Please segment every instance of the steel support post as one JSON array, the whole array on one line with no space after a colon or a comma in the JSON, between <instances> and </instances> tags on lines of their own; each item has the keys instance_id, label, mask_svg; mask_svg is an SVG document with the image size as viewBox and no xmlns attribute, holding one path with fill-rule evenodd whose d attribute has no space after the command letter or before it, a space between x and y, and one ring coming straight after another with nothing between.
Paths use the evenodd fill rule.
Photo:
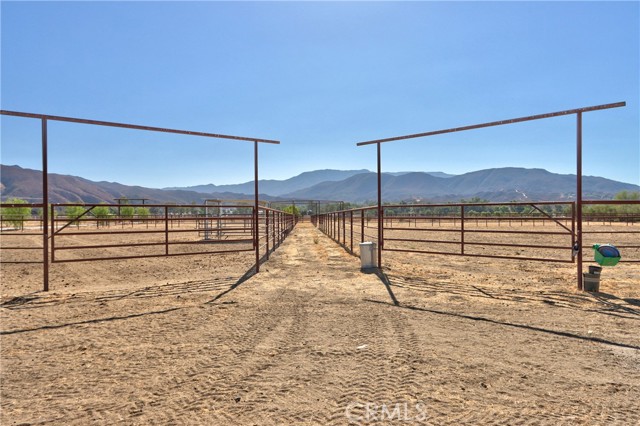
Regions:
<instances>
[{"instance_id":1,"label":"steel support post","mask_svg":"<svg viewBox=\"0 0 640 426\"><path fill-rule=\"evenodd\" d=\"M382 201L381 178L381 143L377 143L377 199L378 233L378 247L377 251L378 259L378 268L382 269L382 259L383 237L383 214Z\"/></svg>"},{"instance_id":2,"label":"steel support post","mask_svg":"<svg viewBox=\"0 0 640 426\"><path fill-rule=\"evenodd\" d=\"M255 230L254 237L255 250L256 266L256 273L260 272L259 271L260 254L259 243L259 199L258 168L258 143L256 140L254 143L254 226Z\"/></svg>"},{"instance_id":3,"label":"steel support post","mask_svg":"<svg viewBox=\"0 0 640 426\"><path fill-rule=\"evenodd\" d=\"M583 290L582 266L583 268L582 233L582 112L577 112L577 130L576 134L577 144L576 151L577 155L576 192L576 221L577 229L576 233L577 261L577 286L579 290Z\"/></svg>"},{"instance_id":4,"label":"steel support post","mask_svg":"<svg viewBox=\"0 0 640 426\"><path fill-rule=\"evenodd\" d=\"M48 141L47 120L43 118L42 121L42 182L43 204L42 212L43 216L43 269L43 291L49 291L49 242L48 223L49 217L48 213L49 203L48 180Z\"/></svg>"}]
</instances>

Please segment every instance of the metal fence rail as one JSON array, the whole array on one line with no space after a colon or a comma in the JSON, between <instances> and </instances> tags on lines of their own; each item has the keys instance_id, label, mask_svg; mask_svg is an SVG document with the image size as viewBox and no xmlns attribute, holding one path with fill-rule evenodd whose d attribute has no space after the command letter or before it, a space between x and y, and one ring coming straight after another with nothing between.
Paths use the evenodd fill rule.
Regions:
<instances>
[{"instance_id":1,"label":"metal fence rail","mask_svg":"<svg viewBox=\"0 0 640 426\"><path fill-rule=\"evenodd\" d=\"M151 205L137 206L117 204L82 204L66 203L50 205L48 209L49 224L45 224L42 215L7 218L0 231L1 243L0 263L31 263L48 264L75 262L100 261L194 255L212 255L247 252L255 253L257 258L268 257L284 240L296 224L296 216L278 210L260 207L256 218L254 205L225 205L214 214L206 213L208 205ZM1 209L16 208L42 209L43 204L0 204ZM16 259L12 252L38 249L39 253L26 261L23 255ZM48 258L44 258L42 245L38 243L48 230ZM123 214L124 207L144 207L144 214ZM79 208L78 213L70 216L63 214L71 208ZM109 214L95 214L98 207L109 210Z\"/></svg>"},{"instance_id":2,"label":"metal fence rail","mask_svg":"<svg viewBox=\"0 0 640 426\"><path fill-rule=\"evenodd\" d=\"M275 209L264 207L259 207L259 214L258 250L261 258L269 259L270 255L286 238L293 229L297 223L297 218L295 215L283 212Z\"/></svg>"},{"instance_id":3,"label":"metal fence rail","mask_svg":"<svg viewBox=\"0 0 640 426\"><path fill-rule=\"evenodd\" d=\"M381 251L477 257L501 259L571 263L575 262L574 254L577 241L577 225L576 204L572 202L519 202L515 203L470 203L403 205L383 205L382 230L378 231L377 206L332 212L314 216L311 221L323 232L351 253L356 254L357 242L376 241ZM628 212L608 212L606 217L599 215L584 215L583 220L584 225L582 247L589 248L597 242L611 242L626 252L621 262L640 263L640 201L584 201L585 205L631 206ZM500 213L499 208L509 210Z\"/></svg>"},{"instance_id":4,"label":"metal fence rail","mask_svg":"<svg viewBox=\"0 0 640 426\"><path fill-rule=\"evenodd\" d=\"M4 203L0 205L2 213L0 216L0 247L3 251L0 255L0 263L11 264L42 264L42 249L43 221L41 216L25 215L11 213L5 214L6 209L19 209L26 208L30 210L43 208L43 204L22 204ZM18 252L25 252L40 251L27 259L15 259L14 254ZM34 242L30 237L41 237Z\"/></svg>"},{"instance_id":5,"label":"metal fence rail","mask_svg":"<svg viewBox=\"0 0 640 426\"><path fill-rule=\"evenodd\" d=\"M317 215L311 217L311 222L329 237L348 250L351 254L355 254L358 247L358 243L366 241L377 241L377 231L371 231L377 228L377 222L376 207L367 207L333 212Z\"/></svg>"},{"instance_id":6,"label":"metal fence rail","mask_svg":"<svg viewBox=\"0 0 640 426\"><path fill-rule=\"evenodd\" d=\"M628 211L597 213L589 213L583 217L583 222L589 225L593 222L600 223L604 226L608 224L607 229L595 229L589 226L583 227L583 248L591 248L593 244L600 243L613 243L618 248L622 250L623 254L620 262L625 263L640 263L640 200L598 200L596 201L584 201L582 205L589 206L607 206L613 209L630 210ZM620 243L616 242L621 239L626 242Z\"/></svg>"}]
</instances>

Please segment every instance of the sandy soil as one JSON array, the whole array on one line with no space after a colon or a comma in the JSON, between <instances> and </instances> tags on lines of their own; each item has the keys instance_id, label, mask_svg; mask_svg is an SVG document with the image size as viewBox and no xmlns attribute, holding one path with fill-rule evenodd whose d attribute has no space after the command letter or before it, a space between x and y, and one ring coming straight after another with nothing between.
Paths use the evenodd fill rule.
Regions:
<instances>
[{"instance_id":1,"label":"sandy soil","mask_svg":"<svg viewBox=\"0 0 640 426\"><path fill-rule=\"evenodd\" d=\"M1 424L315 424L320 425L379 424L639 424L640 389L640 274L638 266L626 265L603 281L603 293L590 294L574 291L574 265L551 268L535 263L454 257L432 257L386 252L383 274L361 273L358 260L307 223L301 223L255 275L251 275L251 255L233 255L54 265L56 288L50 293L34 292L37 271L15 278L28 267L3 268L1 316Z\"/></svg>"}]
</instances>

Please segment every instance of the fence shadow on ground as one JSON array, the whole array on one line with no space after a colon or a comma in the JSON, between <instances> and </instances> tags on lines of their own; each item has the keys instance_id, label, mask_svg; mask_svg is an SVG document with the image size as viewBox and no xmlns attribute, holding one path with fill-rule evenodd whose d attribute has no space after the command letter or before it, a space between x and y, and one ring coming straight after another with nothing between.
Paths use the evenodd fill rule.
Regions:
<instances>
[{"instance_id":1,"label":"fence shadow on ground","mask_svg":"<svg viewBox=\"0 0 640 426\"><path fill-rule=\"evenodd\" d=\"M543 304L553 307L591 312L634 320L640 320L639 299L621 298L614 295L603 293L572 293L560 290L530 290L514 288L504 288L474 284L462 284L430 279L423 277L389 274L377 270L376 274L387 289L394 305L402 305L393 292L393 288L426 293L432 296L444 294L465 298L479 298L510 302Z\"/></svg>"},{"instance_id":2,"label":"fence shadow on ground","mask_svg":"<svg viewBox=\"0 0 640 426\"><path fill-rule=\"evenodd\" d=\"M204 304L211 304L235 289L254 275L256 269L254 265L240 277L226 277L149 286L134 290L117 290L101 292L86 292L68 295L51 295L44 293L33 293L12 298L0 304L0 308L11 310L17 310L47 308L71 304L80 304L100 305L110 302L125 300L145 299L174 296L179 297L191 294L218 292L213 298ZM181 305L171 306L158 310L145 310L138 312L139 308L124 315L116 315L64 322L56 324L48 324L25 328L0 330L0 335L9 335L48 330L54 330L74 326L109 322L162 314L193 307L193 304Z\"/></svg>"},{"instance_id":3,"label":"fence shadow on ground","mask_svg":"<svg viewBox=\"0 0 640 426\"><path fill-rule=\"evenodd\" d=\"M391 304L377 300L363 299L367 302L381 304L409 310L423 312L432 314L441 315L468 320L488 323L503 326L516 328L549 334L557 336L600 343L629 349L640 350L640 346L611 341L597 337L585 336L574 333L559 330L555 330L524 324L519 324L477 316L445 311L434 309L418 307L404 304L400 305Z\"/></svg>"},{"instance_id":4,"label":"fence shadow on ground","mask_svg":"<svg viewBox=\"0 0 640 426\"><path fill-rule=\"evenodd\" d=\"M0 335L6 335L19 334L47 330L52 330L64 328L71 326L85 325L129 319L153 315L163 314L182 309L182 307L172 307L154 311L148 311L116 316L97 318L93 318L85 320L55 324L49 324L36 327L19 329L5 330L0 331Z\"/></svg>"},{"instance_id":5,"label":"fence shadow on ground","mask_svg":"<svg viewBox=\"0 0 640 426\"><path fill-rule=\"evenodd\" d=\"M73 303L105 302L135 298L148 298L172 296L180 296L190 294L214 292L218 292L207 304L213 303L232 291L256 274L256 267L254 263L240 278L233 276L207 279L203 280L194 280L148 286L135 289L122 289L97 292L88 291L62 295L53 295L41 292L35 292L17 296L1 302L0 307L12 310L29 309ZM280 245L278 244L269 250L268 254L263 255L260 259L261 266Z\"/></svg>"},{"instance_id":6,"label":"fence shadow on ground","mask_svg":"<svg viewBox=\"0 0 640 426\"><path fill-rule=\"evenodd\" d=\"M255 266L253 266L240 277L232 276L199 280L194 280L148 286L135 289L120 289L96 292L92 291L69 294L49 294L40 292L17 296L0 303L0 308L14 310L44 308L64 304L100 303L130 299L140 299L173 296L182 296L201 293L217 293L213 300L213 302L236 288L255 274Z\"/></svg>"}]
</instances>

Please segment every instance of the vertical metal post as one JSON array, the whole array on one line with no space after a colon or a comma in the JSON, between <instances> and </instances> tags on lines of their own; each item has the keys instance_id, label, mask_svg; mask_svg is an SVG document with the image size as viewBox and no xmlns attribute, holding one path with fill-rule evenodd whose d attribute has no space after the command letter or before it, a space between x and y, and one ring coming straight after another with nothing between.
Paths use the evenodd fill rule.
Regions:
<instances>
[{"instance_id":1,"label":"vertical metal post","mask_svg":"<svg viewBox=\"0 0 640 426\"><path fill-rule=\"evenodd\" d=\"M44 225L43 228L43 291L49 291L49 233L48 222L49 218L48 211L49 205L48 182L48 145L47 120L43 118L42 122L42 179L43 207L42 212Z\"/></svg>"},{"instance_id":2,"label":"vertical metal post","mask_svg":"<svg viewBox=\"0 0 640 426\"><path fill-rule=\"evenodd\" d=\"M165 232L165 255L169 255L169 221L168 210L168 206L165 206L164 209Z\"/></svg>"},{"instance_id":3,"label":"vertical metal post","mask_svg":"<svg viewBox=\"0 0 640 426\"><path fill-rule=\"evenodd\" d=\"M572 242L571 240L572 247L575 247L576 241L576 203L574 202L572 203L571 204L571 228ZM572 262L574 257L572 253Z\"/></svg>"},{"instance_id":4,"label":"vertical metal post","mask_svg":"<svg viewBox=\"0 0 640 426\"><path fill-rule=\"evenodd\" d=\"M254 143L254 220L255 234L254 238L255 244L256 269L256 273L259 272L260 253L259 250L259 210L258 212L259 204L259 195L258 172L258 143L256 140Z\"/></svg>"},{"instance_id":5,"label":"vertical metal post","mask_svg":"<svg viewBox=\"0 0 640 426\"><path fill-rule=\"evenodd\" d=\"M461 212L461 254L464 254L465 246L464 247L465 235L465 229L464 225L465 221L465 214L464 216L465 206L463 205L460 206Z\"/></svg>"},{"instance_id":6,"label":"vertical metal post","mask_svg":"<svg viewBox=\"0 0 640 426\"><path fill-rule=\"evenodd\" d=\"M269 211L265 209L265 218L266 220L265 224L265 228L266 232L265 231L266 245L266 258L269 259Z\"/></svg>"},{"instance_id":7,"label":"vertical metal post","mask_svg":"<svg viewBox=\"0 0 640 426\"><path fill-rule=\"evenodd\" d=\"M55 260L55 221L54 206L52 205L49 210L49 217L51 221L51 229L50 233L51 247L51 262L52 264ZM44 221L44 211L43 213L43 223Z\"/></svg>"},{"instance_id":8,"label":"vertical metal post","mask_svg":"<svg viewBox=\"0 0 640 426\"><path fill-rule=\"evenodd\" d=\"M343 234L342 238L344 246L346 247L346 212L343 211L342 214L342 234Z\"/></svg>"},{"instance_id":9,"label":"vertical metal post","mask_svg":"<svg viewBox=\"0 0 640 426\"><path fill-rule=\"evenodd\" d=\"M331 212L333 213L330 213L331 229L331 238L335 240L335 223L336 225L335 217L335 213Z\"/></svg>"},{"instance_id":10,"label":"vertical metal post","mask_svg":"<svg viewBox=\"0 0 640 426\"><path fill-rule=\"evenodd\" d=\"M350 213L350 250L353 255L353 210L351 210Z\"/></svg>"},{"instance_id":11,"label":"vertical metal post","mask_svg":"<svg viewBox=\"0 0 640 426\"><path fill-rule=\"evenodd\" d=\"M335 241L336 237L336 213L332 212L334 213L331 213L332 232L331 238L332 237Z\"/></svg>"},{"instance_id":12,"label":"vertical metal post","mask_svg":"<svg viewBox=\"0 0 640 426\"><path fill-rule=\"evenodd\" d=\"M378 264L378 268L382 268L382 254L383 244L383 214L382 201L381 178L381 143L379 142L375 145L377 145L377 190L378 232Z\"/></svg>"},{"instance_id":13,"label":"vertical metal post","mask_svg":"<svg viewBox=\"0 0 640 426\"><path fill-rule=\"evenodd\" d=\"M576 207L576 219L577 231L576 235L577 255L577 285L579 290L583 290L582 267L583 260L582 245L582 166L582 112L577 112L577 158Z\"/></svg>"},{"instance_id":14,"label":"vertical metal post","mask_svg":"<svg viewBox=\"0 0 640 426\"><path fill-rule=\"evenodd\" d=\"M365 218L365 211L364 209L360 211L361 215L361 242L364 242L365 236L364 230Z\"/></svg>"}]
</instances>

